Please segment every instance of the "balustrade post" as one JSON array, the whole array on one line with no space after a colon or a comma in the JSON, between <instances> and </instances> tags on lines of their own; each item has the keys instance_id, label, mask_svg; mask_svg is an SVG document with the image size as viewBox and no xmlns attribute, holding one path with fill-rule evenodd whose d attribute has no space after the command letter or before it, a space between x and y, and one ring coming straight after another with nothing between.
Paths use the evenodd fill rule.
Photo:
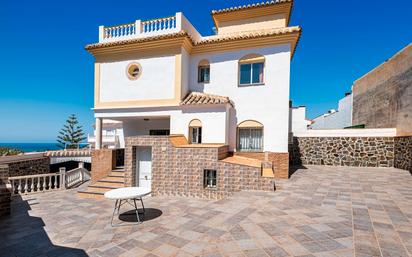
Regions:
<instances>
[{"instance_id":1,"label":"balustrade post","mask_svg":"<svg viewBox=\"0 0 412 257\"><path fill-rule=\"evenodd\" d=\"M136 20L135 23L135 34L137 35L142 33L142 27L141 20Z\"/></svg>"},{"instance_id":2,"label":"balustrade post","mask_svg":"<svg viewBox=\"0 0 412 257\"><path fill-rule=\"evenodd\" d=\"M66 179L65 177L66 169L65 167L61 167L59 168L60 178L60 189L65 189L66 187ZM57 181L56 182L57 184Z\"/></svg>"},{"instance_id":3,"label":"balustrade post","mask_svg":"<svg viewBox=\"0 0 412 257\"><path fill-rule=\"evenodd\" d=\"M99 42L102 42L103 41L105 36L104 33L104 26L100 25L102 26L99 26Z\"/></svg>"},{"instance_id":4,"label":"balustrade post","mask_svg":"<svg viewBox=\"0 0 412 257\"><path fill-rule=\"evenodd\" d=\"M84 176L83 175L84 163L83 162L79 162L79 167L77 168L81 169L80 172L80 181L83 182Z\"/></svg>"},{"instance_id":5,"label":"balustrade post","mask_svg":"<svg viewBox=\"0 0 412 257\"><path fill-rule=\"evenodd\" d=\"M177 12L175 18L176 16L176 27L177 31L181 31L182 29L182 14L181 12Z\"/></svg>"}]
</instances>

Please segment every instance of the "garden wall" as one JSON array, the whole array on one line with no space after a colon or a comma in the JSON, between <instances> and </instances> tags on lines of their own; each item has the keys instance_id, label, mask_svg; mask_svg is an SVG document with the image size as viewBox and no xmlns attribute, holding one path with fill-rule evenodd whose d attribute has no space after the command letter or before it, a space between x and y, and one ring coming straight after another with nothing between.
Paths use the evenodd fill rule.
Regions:
<instances>
[{"instance_id":1,"label":"garden wall","mask_svg":"<svg viewBox=\"0 0 412 257\"><path fill-rule=\"evenodd\" d=\"M409 170L412 174L412 136L405 136L401 137L395 137L395 154L394 167L402 169Z\"/></svg>"},{"instance_id":2,"label":"garden wall","mask_svg":"<svg viewBox=\"0 0 412 257\"><path fill-rule=\"evenodd\" d=\"M290 163L293 165L322 165L345 166L370 167L393 167L408 170L412 172L412 136L407 136L399 137L392 135L386 131L384 136L366 136L364 129L362 134L358 133L359 136L343 136L350 134L355 134L354 131L346 132L341 132L342 137L337 134L330 131L323 133L319 131L309 132L308 133L293 137L293 142L289 145L290 157ZM375 131L382 132L382 130L374 130L375 133L368 133L371 135L380 135Z\"/></svg>"}]
</instances>

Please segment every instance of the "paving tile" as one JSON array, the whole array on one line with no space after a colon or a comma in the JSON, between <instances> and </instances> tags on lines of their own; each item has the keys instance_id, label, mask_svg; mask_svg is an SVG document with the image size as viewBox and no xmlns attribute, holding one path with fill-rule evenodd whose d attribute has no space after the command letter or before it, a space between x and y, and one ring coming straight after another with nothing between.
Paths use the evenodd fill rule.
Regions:
<instances>
[{"instance_id":1,"label":"paving tile","mask_svg":"<svg viewBox=\"0 0 412 257\"><path fill-rule=\"evenodd\" d=\"M77 198L75 190L70 190L25 196L12 202L12 217L0 220L0 248L11 255L24 256L145 256L235 256L337 256L341 257L360 256L407 256L412 254L412 178L408 172L391 168L386 169L318 166L308 166L307 169L298 169L290 179L276 182L282 185L282 189L275 192L246 191L237 193L229 198L216 201L179 197L152 197L147 199L145 203L148 207L161 210L162 215L154 219L145 221L141 225L112 228L109 223L113 206L112 201Z\"/></svg>"}]
</instances>

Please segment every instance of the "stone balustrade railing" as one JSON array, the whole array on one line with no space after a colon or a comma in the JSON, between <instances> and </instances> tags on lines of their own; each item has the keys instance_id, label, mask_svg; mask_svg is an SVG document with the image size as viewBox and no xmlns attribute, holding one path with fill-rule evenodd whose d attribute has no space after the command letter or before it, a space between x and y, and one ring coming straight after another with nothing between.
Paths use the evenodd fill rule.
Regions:
<instances>
[{"instance_id":1,"label":"stone balustrade railing","mask_svg":"<svg viewBox=\"0 0 412 257\"><path fill-rule=\"evenodd\" d=\"M81 161L79 164L79 167L69 171L65 173L65 187L67 188L71 188L79 184L89 180L91 179L91 175L89 171L88 170L84 168L84 164Z\"/></svg>"},{"instance_id":2,"label":"stone balustrade railing","mask_svg":"<svg viewBox=\"0 0 412 257\"><path fill-rule=\"evenodd\" d=\"M143 21L137 20L133 23L126 24L108 27L102 26L99 27L99 42L111 42L121 40L153 36L178 32L184 30L191 34L194 39L197 39L201 37L200 35L183 15L182 13L178 12L173 16L149 20Z\"/></svg>"},{"instance_id":3,"label":"stone balustrade railing","mask_svg":"<svg viewBox=\"0 0 412 257\"><path fill-rule=\"evenodd\" d=\"M38 192L42 192L56 190L61 190L72 187L90 179L90 172L85 169L83 163L79 163L79 167L75 169L71 170L66 173L66 169L64 167L60 168L59 173L51 173L34 175L20 176L10 177L8 178L11 188L12 195L22 194L26 194Z\"/></svg>"}]
</instances>

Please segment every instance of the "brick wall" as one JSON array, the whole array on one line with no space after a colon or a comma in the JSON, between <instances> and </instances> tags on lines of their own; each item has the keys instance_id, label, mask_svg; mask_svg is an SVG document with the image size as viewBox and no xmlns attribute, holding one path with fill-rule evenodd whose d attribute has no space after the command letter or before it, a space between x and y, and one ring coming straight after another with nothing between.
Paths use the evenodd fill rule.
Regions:
<instances>
[{"instance_id":1,"label":"brick wall","mask_svg":"<svg viewBox=\"0 0 412 257\"><path fill-rule=\"evenodd\" d=\"M289 178L289 153L278 153L268 152L264 153L260 152L236 152L235 155L243 156L246 157L256 159L263 161L267 161L265 155L267 155L267 160L271 162L272 162L275 178Z\"/></svg>"},{"instance_id":2,"label":"brick wall","mask_svg":"<svg viewBox=\"0 0 412 257\"><path fill-rule=\"evenodd\" d=\"M274 178L263 178L261 175L261 168L228 163L219 160L227 150L227 146L219 147L185 147L173 146L168 137L162 136L139 136L135 137L127 137L125 141L125 185L128 186L136 185L136 148L139 146L152 146L152 191L153 195L172 195L187 196L199 198L206 198L219 199L230 195L234 192L241 190L263 190L274 191ZM217 172L217 187L212 189L204 188L203 183L203 173L204 169L215 169Z\"/></svg>"},{"instance_id":3,"label":"brick wall","mask_svg":"<svg viewBox=\"0 0 412 257\"><path fill-rule=\"evenodd\" d=\"M412 43L387 61L356 81L353 86L353 125L361 124L365 124L367 128L388 128L397 127L397 135L412 135Z\"/></svg>"},{"instance_id":4,"label":"brick wall","mask_svg":"<svg viewBox=\"0 0 412 257\"><path fill-rule=\"evenodd\" d=\"M299 165L303 164L316 165L350 166L369 167L394 167L394 137L293 137L293 144L290 148L291 152L291 161L293 165Z\"/></svg>"},{"instance_id":5,"label":"brick wall","mask_svg":"<svg viewBox=\"0 0 412 257\"><path fill-rule=\"evenodd\" d=\"M91 181L94 183L101 179L105 177L115 168L116 162L116 150L108 149L102 149L98 150L94 150L92 153Z\"/></svg>"},{"instance_id":6,"label":"brick wall","mask_svg":"<svg viewBox=\"0 0 412 257\"><path fill-rule=\"evenodd\" d=\"M412 136L407 136L403 137L395 137L395 154L394 167L402 169L409 170L412 174Z\"/></svg>"}]
</instances>

